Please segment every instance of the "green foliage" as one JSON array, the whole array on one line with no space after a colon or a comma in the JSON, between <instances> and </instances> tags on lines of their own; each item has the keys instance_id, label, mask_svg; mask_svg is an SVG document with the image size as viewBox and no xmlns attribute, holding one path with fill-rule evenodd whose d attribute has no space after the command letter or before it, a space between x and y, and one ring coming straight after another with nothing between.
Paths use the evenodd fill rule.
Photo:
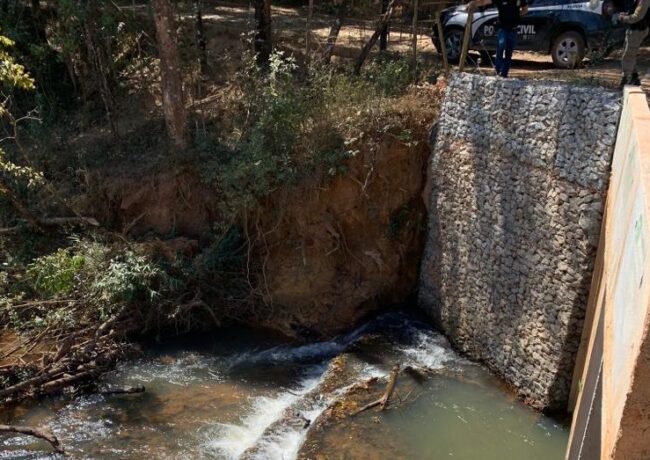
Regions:
<instances>
[{"instance_id":1,"label":"green foliage","mask_svg":"<svg viewBox=\"0 0 650 460\"><path fill-rule=\"evenodd\" d=\"M45 298L52 296L67 295L71 293L75 288L79 273L84 266L85 258L84 254L77 254L70 248L65 248L38 259L31 265L27 271L27 275L30 279L32 285L37 294Z\"/></svg>"},{"instance_id":2,"label":"green foliage","mask_svg":"<svg viewBox=\"0 0 650 460\"><path fill-rule=\"evenodd\" d=\"M157 289L164 275L157 265L151 262L147 257L137 254L131 250L127 250L106 261L97 261L99 266L92 269L95 276L90 286L90 290L94 297L99 303L111 306L119 305L139 301L153 302L160 294ZM103 268L103 271L97 271Z\"/></svg>"},{"instance_id":3,"label":"green foliage","mask_svg":"<svg viewBox=\"0 0 650 460\"><path fill-rule=\"evenodd\" d=\"M74 308L64 305L49 308L45 307L34 309L26 316L14 315L13 319L14 325L21 328L38 327L55 324L59 326L74 323L102 320L127 308L140 308L153 306L157 302L173 293L184 285L172 277L148 256L128 247L111 245L100 241L76 239L71 246L59 249L49 254L39 257L29 265L21 287L33 298L46 300L59 299L69 301ZM5 297L4 303L16 303Z\"/></svg>"},{"instance_id":4,"label":"green foliage","mask_svg":"<svg viewBox=\"0 0 650 460\"><path fill-rule=\"evenodd\" d=\"M271 56L268 71L264 72L257 67L253 56L245 56L242 68L236 79L240 89L241 99L229 112L233 115L230 131L223 134L219 142L203 144L203 178L219 186L223 193L223 209L227 219L232 221L244 211L254 208L260 200L286 184L292 184L309 177L319 180L324 180L346 171L347 160L356 155L366 128L385 111L392 97L402 94L412 81L413 71L405 60L384 60L370 64L366 73L361 77L338 71L329 66L311 68L306 74L300 73L294 58L275 51Z\"/></svg>"},{"instance_id":5,"label":"green foliage","mask_svg":"<svg viewBox=\"0 0 650 460\"><path fill-rule=\"evenodd\" d=\"M34 81L26 71L24 67L16 62L14 58L10 55L8 50L16 44L13 41L6 37L0 35L0 83L7 88L17 88L25 90L30 90L34 89ZM1 116L5 108L0 105L0 114Z\"/></svg>"},{"instance_id":6,"label":"green foliage","mask_svg":"<svg viewBox=\"0 0 650 460\"><path fill-rule=\"evenodd\" d=\"M28 91L34 89L34 81L22 65L17 63L14 57L9 54L9 50L14 46L14 42L0 34L0 97L0 123L7 121L10 127L15 129L17 123L9 109L11 101L10 94L16 89ZM22 166L8 159L5 152L0 144L0 195L7 192L8 187L25 184L28 188L32 188L43 183L43 175L29 166Z\"/></svg>"},{"instance_id":7,"label":"green foliage","mask_svg":"<svg viewBox=\"0 0 650 460\"><path fill-rule=\"evenodd\" d=\"M245 58L243 69L238 76L242 89L242 99L239 109L242 116L234 126L233 131L223 138L219 144L208 146L208 167L204 169L205 179L219 185L224 195L223 206L226 214L233 219L244 210L254 207L257 202L284 184L295 182L336 158L345 156L345 146L343 140L333 131L316 133L320 129L328 130L327 117L322 111L322 101L319 94L306 82L301 82L296 74L297 67L294 59L276 51L271 57L268 72L261 72L255 64L253 56Z\"/></svg>"},{"instance_id":8,"label":"green foliage","mask_svg":"<svg viewBox=\"0 0 650 460\"><path fill-rule=\"evenodd\" d=\"M384 58L372 62L365 70L366 77L374 86L378 91L388 96L395 96L403 93L406 89L414 80L414 72L412 63L404 59L394 59Z\"/></svg>"},{"instance_id":9,"label":"green foliage","mask_svg":"<svg viewBox=\"0 0 650 460\"><path fill-rule=\"evenodd\" d=\"M225 231L223 237L218 239L212 244L207 247L199 257L196 264L197 269L202 272L219 273L233 268L241 264L243 257L242 231L236 227L231 227Z\"/></svg>"}]
</instances>

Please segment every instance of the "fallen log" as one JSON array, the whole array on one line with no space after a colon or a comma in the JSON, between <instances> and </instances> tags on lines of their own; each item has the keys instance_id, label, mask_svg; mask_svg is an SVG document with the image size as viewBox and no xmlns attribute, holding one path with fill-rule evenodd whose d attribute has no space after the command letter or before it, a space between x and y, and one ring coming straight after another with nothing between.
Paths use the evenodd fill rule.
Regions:
<instances>
[{"instance_id":1,"label":"fallen log","mask_svg":"<svg viewBox=\"0 0 650 460\"><path fill-rule=\"evenodd\" d=\"M388 382L386 389L382 397L364 406L358 410L351 415L358 415L358 414L374 407L379 406L382 412L387 406L394 391L396 383L397 378L400 372L400 366L396 364L392 369Z\"/></svg>"},{"instance_id":2,"label":"fallen log","mask_svg":"<svg viewBox=\"0 0 650 460\"><path fill-rule=\"evenodd\" d=\"M64 451L58 439L49 429L43 428L37 428L25 426L0 425L0 432L5 433L13 433L22 434L35 437L46 441L59 453L64 454Z\"/></svg>"}]
</instances>

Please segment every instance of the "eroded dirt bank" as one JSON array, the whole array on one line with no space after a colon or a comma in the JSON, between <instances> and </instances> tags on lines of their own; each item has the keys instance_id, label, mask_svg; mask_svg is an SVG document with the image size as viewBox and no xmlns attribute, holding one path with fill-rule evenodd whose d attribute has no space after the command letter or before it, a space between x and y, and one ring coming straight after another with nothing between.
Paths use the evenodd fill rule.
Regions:
<instances>
[{"instance_id":1,"label":"eroded dirt bank","mask_svg":"<svg viewBox=\"0 0 650 460\"><path fill-rule=\"evenodd\" d=\"M415 291L426 218L422 192L425 180L424 170L430 152L426 124L406 133L385 133L360 141L356 155L345 163L344 173L327 180L308 178L297 184L280 188L261 203L260 210L246 214L240 223L242 244L246 246L245 277L251 291L246 308L234 313L240 320L297 337L328 336L349 327L369 313L404 300ZM99 218L125 233L140 239L169 259L200 257L205 245L205 234L217 225L221 216L217 187L204 183L198 168L193 167L141 176L127 177L102 173L91 176L85 206L99 213ZM217 315L228 317L234 312L217 310ZM223 299L214 299L204 296L203 301L222 303Z\"/></svg>"}]
</instances>

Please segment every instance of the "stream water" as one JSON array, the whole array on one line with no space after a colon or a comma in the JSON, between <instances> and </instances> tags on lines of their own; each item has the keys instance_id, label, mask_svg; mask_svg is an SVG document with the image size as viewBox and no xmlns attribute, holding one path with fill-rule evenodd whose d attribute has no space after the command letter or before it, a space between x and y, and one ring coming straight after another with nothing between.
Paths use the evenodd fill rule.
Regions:
<instances>
[{"instance_id":1,"label":"stream water","mask_svg":"<svg viewBox=\"0 0 650 460\"><path fill-rule=\"evenodd\" d=\"M290 345L247 329L231 329L212 336L187 339L151 350L143 359L125 363L104 379L107 385L144 385L147 391L142 394L50 399L0 415L0 419L16 424L50 426L72 458L131 459L249 458L270 459L416 459L545 460L562 459L568 436L567 427L524 406L484 368L460 358L449 346L444 338L424 323L402 313L384 315L334 340L303 345ZM432 370L429 378L417 380L400 376L392 404L383 413L374 409L327 423L319 423L331 402L339 400L359 383L375 377L385 377L395 363ZM27 459L56 458L43 442L22 436L0 436L0 459ZM381 379L354 393L366 402L381 396L386 382Z\"/></svg>"}]
</instances>

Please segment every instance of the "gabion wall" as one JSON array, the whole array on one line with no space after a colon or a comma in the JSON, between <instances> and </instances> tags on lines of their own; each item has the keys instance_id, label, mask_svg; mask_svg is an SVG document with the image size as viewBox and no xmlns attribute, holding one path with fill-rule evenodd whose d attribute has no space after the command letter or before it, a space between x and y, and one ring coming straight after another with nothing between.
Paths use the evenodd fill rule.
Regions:
<instances>
[{"instance_id":1,"label":"gabion wall","mask_svg":"<svg viewBox=\"0 0 650 460\"><path fill-rule=\"evenodd\" d=\"M611 158L615 141L620 108L619 94L592 87L578 87L560 83L511 80L456 73L450 79L438 126L429 174L432 181L428 238L423 261L419 299L422 307L429 312L458 348L488 365L514 387L531 404L540 409L563 409L567 402L575 355L579 344L598 239Z\"/></svg>"}]
</instances>

